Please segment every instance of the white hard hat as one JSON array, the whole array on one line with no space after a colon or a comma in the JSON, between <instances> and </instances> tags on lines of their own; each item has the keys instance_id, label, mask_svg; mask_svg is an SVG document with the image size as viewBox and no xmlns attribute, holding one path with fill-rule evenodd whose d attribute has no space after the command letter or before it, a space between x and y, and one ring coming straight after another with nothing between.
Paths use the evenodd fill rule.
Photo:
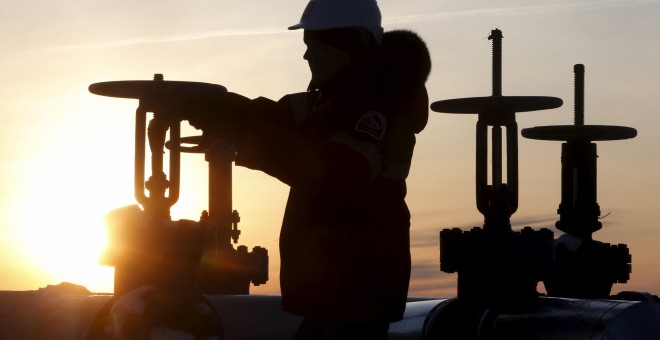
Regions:
<instances>
[{"instance_id":1,"label":"white hard hat","mask_svg":"<svg viewBox=\"0 0 660 340\"><path fill-rule=\"evenodd\" d=\"M359 27L364 28L372 34L379 45L382 41L383 29L381 26L381 14L376 0L310 0L306 7L298 24L288 27L292 30L301 28L311 30L324 30L338 28L342 28Z\"/></svg>"}]
</instances>

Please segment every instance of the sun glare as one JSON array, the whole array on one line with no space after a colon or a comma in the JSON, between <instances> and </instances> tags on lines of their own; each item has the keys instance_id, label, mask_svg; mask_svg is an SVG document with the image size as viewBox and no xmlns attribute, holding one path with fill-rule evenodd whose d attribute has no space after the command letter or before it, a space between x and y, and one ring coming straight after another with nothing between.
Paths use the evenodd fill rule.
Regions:
<instances>
[{"instance_id":1,"label":"sun glare","mask_svg":"<svg viewBox=\"0 0 660 340\"><path fill-rule=\"evenodd\" d=\"M98 265L98 260L105 244L105 231L102 220L105 214L115 208L133 203L132 197L125 197L132 184L132 177L122 178L126 164L118 164L116 169L104 165L100 171L90 171L90 169L99 169L98 165L91 166L82 164L89 161L83 156L89 154L91 146L79 145L44 155L35 155L26 167L30 173L27 177L31 179L23 185L13 202L11 223L15 240L19 249L27 258L25 262L42 275L44 282L38 282L39 287L49 284L57 284L61 282L70 282L82 285L94 292L111 292L113 288L113 268ZM35 282L27 283L32 289Z\"/></svg>"},{"instance_id":2,"label":"sun glare","mask_svg":"<svg viewBox=\"0 0 660 340\"><path fill-rule=\"evenodd\" d=\"M21 245L37 270L41 271L48 280L47 284L57 284L61 282L70 282L82 285L95 292L112 292L112 286L113 268L100 266L98 260L105 243L105 236L103 227L100 221L104 213L91 211L84 213L76 209L51 211L47 209L40 214L34 214L25 218L24 224L21 228ZM57 207L50 208L55 210Z\"/></svg>"}]
</instances>

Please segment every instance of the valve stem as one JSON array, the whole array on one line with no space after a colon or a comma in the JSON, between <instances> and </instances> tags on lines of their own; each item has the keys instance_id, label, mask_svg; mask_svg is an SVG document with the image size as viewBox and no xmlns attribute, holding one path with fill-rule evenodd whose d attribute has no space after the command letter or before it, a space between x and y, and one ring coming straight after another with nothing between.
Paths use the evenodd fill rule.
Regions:
<instances>
[{"instance_id":1,"label":"valve stem","mask_svg":"<svg viewBox=\"0 0 660 340\"><path fill-rule=\"evenodd\" d=\"M502 40L503 36L501 31L499 29L491 30L491 35L487 38L493 41L492 46L492 96L502 96Z\"/></svg>"},{"instance_id":2,"label":"valve stem","mask_svg":"<svg viewBox=\"0 0 660 340\"><path fill-rule=\"evenodd\" d=\"M580 126L584 125L584 112L585 90L585 66L582 64L574 64L574 72L575 76L574 85L574 125L578 125Z\"/></svg>"}]
</instances>

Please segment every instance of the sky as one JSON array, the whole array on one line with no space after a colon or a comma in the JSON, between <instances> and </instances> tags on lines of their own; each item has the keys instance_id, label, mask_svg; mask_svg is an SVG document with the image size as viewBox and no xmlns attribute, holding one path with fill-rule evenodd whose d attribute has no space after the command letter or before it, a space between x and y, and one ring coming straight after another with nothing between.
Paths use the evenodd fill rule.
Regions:
<instances>
[{"instance_id":1,"label":"sky","mask_svg":"<svg viewBox=\"0 0 660 340\"><path fill-rule=\"evenodd\" d=\"M168 80L207 82L226 86L229 90L252 98L260 96L277 99L288 93L304 91L309 78L301 32L285 29L298 21L306 0L191 0L114 0L58 0L0 1L0 122L0 290L31 290L66 281L83 285L96 292L112 292L112 268L97 265L104 242L103 215L116 208L133 204L133 156L135 100L103 97L91 94L87 88L92 83L121 80L149 80L158 72ZM598 202L601 208L603 229L593 235L597 241L628 244L634 262L630 282L615 285L613 291L634 290L660 294L660 275L655 262L660 256L660 230L656 222L660 199L660 133L660 23L660 0L541 1L519 0L496 1L480 0L379 0L385 30L408 28L418 33L428 45L434 65L427 86L431 101L491 95L491 54L490 31L497 28L503 31L503 95L562 97L564 105L558 109L516 114L519 128L573 124L573 65L580 63L586 66L585 124L631 126L639 131L635 140L598 142ZM439 272L438 232L444 228L481 226L484 222L475 205L475 115L455 115L431 112L428 126L418 137L406 197L412 213L411 246L413 265L410 296L454 296L456 275ZM279 294L278 234L288 187L260 172L235 167L233 204L241 216L239 245L266 247L270 254L270 282L250 290L257 294ZM553 229L560 200L561 143L519 138L520 205L511 222L515 229L525 226ZM201 155L183 155L181 199L172 209L172 219L197 219L206 206L206 163ZM184 123L183 135L196 135L196 131Z\"/></svg>"}]
</instances>

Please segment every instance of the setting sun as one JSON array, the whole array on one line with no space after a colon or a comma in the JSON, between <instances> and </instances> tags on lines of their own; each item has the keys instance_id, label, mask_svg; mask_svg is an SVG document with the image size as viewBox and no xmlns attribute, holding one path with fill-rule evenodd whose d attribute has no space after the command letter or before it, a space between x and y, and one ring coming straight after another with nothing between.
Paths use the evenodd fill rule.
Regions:
<instances>
[{"instance_id":1,"label":"setting sun","mask_svg":"<svg viewBox=\"0 0 660 340\"><path fill-rule=\"evenodd\" d=\"M106 212L116 207L132 201L119 202L123 186L130 187L130 178L112 178L113 174L129 174L124 169L128 165L118 164L116 169L102 167L100 172L92 163L85 167L77 166L81 159L97 150L102 150L103 146L78 143L32 160L26 175L30 180L24 182L19 194L10 202L12 215L11 223L15 245L27 258L30 270L39 272L43 277L39 286L64 281L72 282L86 286L90 290L98 292L111 292L113 269L99 265L97 261L105 243L105 232L102 219ZM114 140L107 144L117 144Z\"/></svg>"}]
</instances>

